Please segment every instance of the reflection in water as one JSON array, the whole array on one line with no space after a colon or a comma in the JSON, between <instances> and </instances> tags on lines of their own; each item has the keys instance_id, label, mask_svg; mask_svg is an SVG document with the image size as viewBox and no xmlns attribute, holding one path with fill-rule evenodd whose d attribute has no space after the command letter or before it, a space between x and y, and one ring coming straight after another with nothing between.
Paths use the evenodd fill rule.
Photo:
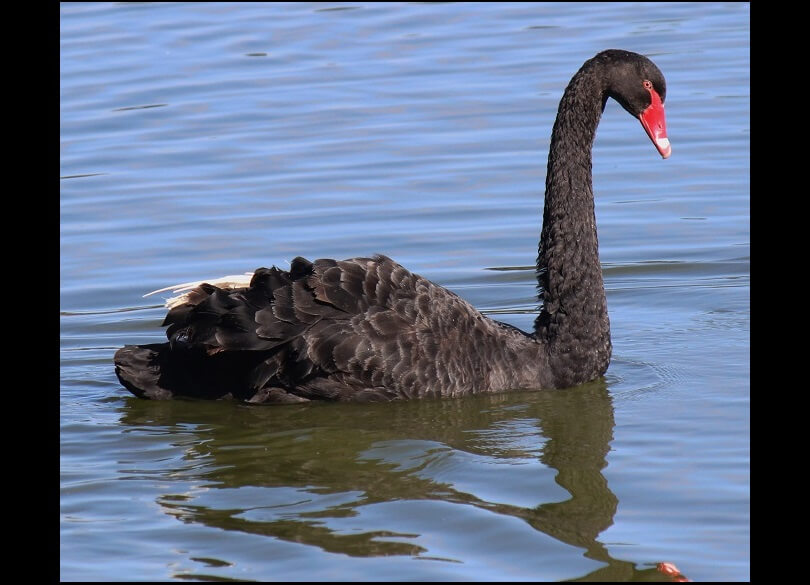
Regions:
<instances>
[{"instance_id":1,"label":"reflection in water","mask_svg":"<svg viewBox=\"0 0 810 585\"><path fill-rule=\"evenodd\" d=\"M586 557L605 564L579 580L668 580L653 568L638 568L631 562L614 559L597 537L612 524L619 503L602 474L614 426L612 402L603 381L568 390L467 397L460 400L429 400L384 404L315 404L268 407L184 401L143 401L130 398L123 409L122 423L127 426L188 434L190 429L195 439L187 447L182 469L165 469L166 478L183 477L206 489L190 494L166 494L158 500L164 510L182 521L317 546L327 552L356 556L407 555L434 558L430 550L412 541L420 535L391 529L361 530L334 527L354 518L373 504L423 501L462 504L524 520L529 526L567 545L583 550ZM490 501L463 490L446 478L450 459L462 452L486 461L520 465L539 460L557 473L555 480L571 497L530 506ZM387 525L397 526L398 518L387 518Z\"/></svg>"}]
</instances>

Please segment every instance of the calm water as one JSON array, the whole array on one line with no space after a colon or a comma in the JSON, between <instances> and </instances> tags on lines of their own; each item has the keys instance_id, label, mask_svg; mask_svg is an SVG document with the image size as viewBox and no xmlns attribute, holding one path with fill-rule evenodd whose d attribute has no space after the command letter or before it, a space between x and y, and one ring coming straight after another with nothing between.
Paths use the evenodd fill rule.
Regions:
<instances>
[{"instance_id":1,"label":"calm water","mask_svg":"<svg viewBox=\"0 0 810 585\"><path fill-rule=\"evenodd\" d=\"M66 4L61 5L61 573L63 580L251 579L264 580L662 580L655 563L672 562L693 580L749 580L749 5L740 3L226 4ZM174 283L286 264L294 256L342 258L381 252L456 292L489 314L527 330L534 320L533 276L549 136L561 91L584 60L611 46L641 52L653 58L668 78L667 113L673 156L662 161L638 124L613 101L607 106L594 148L594 177L599 235L614 342L614 359L605 379L575 389L384 405L318 404L275 408L187 401L160 403L136 400L117 384L110 358L121 344L161 341L162 300L143 293Z\"/></svg>"}]
</instances>

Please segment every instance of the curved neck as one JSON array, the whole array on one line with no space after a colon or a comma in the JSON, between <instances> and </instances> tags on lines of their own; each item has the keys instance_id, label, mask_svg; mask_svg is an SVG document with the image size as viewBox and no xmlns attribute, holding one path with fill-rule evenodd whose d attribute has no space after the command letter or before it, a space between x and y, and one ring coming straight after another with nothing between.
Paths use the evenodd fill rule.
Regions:
<instances>
[{"instance_id":1,"label":"curved neck","mask_svg":"<svg viewBox=\"0 0 810 585\"><path fill-rule=\"evenodd\" d=\"M599 74L600 67L592 60L585 63L569 84L561 100L552 134L547 168L545 201L542 230L537 261L537 275L541 310L535 322L535 337L549 347L556 375L562 385L573 385L603 374L609 362L611 348L608 316L598 248L592 185L592 145L607 95Z\"/></svg>"}]
</instances>

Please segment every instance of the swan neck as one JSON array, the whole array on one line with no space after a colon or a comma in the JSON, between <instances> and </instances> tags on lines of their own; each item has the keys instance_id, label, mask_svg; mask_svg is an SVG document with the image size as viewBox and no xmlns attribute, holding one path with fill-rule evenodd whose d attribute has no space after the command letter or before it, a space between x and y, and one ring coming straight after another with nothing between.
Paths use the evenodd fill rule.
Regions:
<instances>
[{"instance_id":1,"label":"swan neck","mask_svg":"<svg viewBox=\"0 0 810 585\"><path fill-rule=\"evenodd\" d=\"M553 355L563 356L557 360L563 384L576 384L602 374L607 368L611 351L608 315L599 255L592 184L592 147L606 98L606 92L597 66L588 61L569 83L561 100L551 139L547 169L543 223L537 261L537 270L540 312L535 322L535 336L549 347Z\"/></svg>"}]
</instances>

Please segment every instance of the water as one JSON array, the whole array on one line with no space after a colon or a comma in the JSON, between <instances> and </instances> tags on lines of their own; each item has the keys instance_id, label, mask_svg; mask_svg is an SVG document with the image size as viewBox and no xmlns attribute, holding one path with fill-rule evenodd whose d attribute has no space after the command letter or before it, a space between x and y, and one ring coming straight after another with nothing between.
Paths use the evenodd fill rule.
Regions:
<instances>
[{"instance_id":1,"label":"water","mask_svg":"<svg viewBox=\"0 0 810 585\"><path fill-rule=\"evenodd\" d=\"M212 4L65 4L61 5L61 574L63 580L255 579L260 580L664 580L655 563L671 562L693 580L749 580L749 5L740 3ZM637 122L609 101L596 139L593 171L600 242L615 354L605 379L568 391L525 393L387 405L318 404L275 408L187 401L160 403L136 400L117 384L110 358L120 345L160 341L161 300L141 295L169 284L248 271L296 257L348 257L381 252L460 294L494 317L528 330L535 310L533 274L549 136L560 94L582 61L610 46L650 55L668 78L667 113L673 156L662 162Z\"/></svg>"}]
</instances>

